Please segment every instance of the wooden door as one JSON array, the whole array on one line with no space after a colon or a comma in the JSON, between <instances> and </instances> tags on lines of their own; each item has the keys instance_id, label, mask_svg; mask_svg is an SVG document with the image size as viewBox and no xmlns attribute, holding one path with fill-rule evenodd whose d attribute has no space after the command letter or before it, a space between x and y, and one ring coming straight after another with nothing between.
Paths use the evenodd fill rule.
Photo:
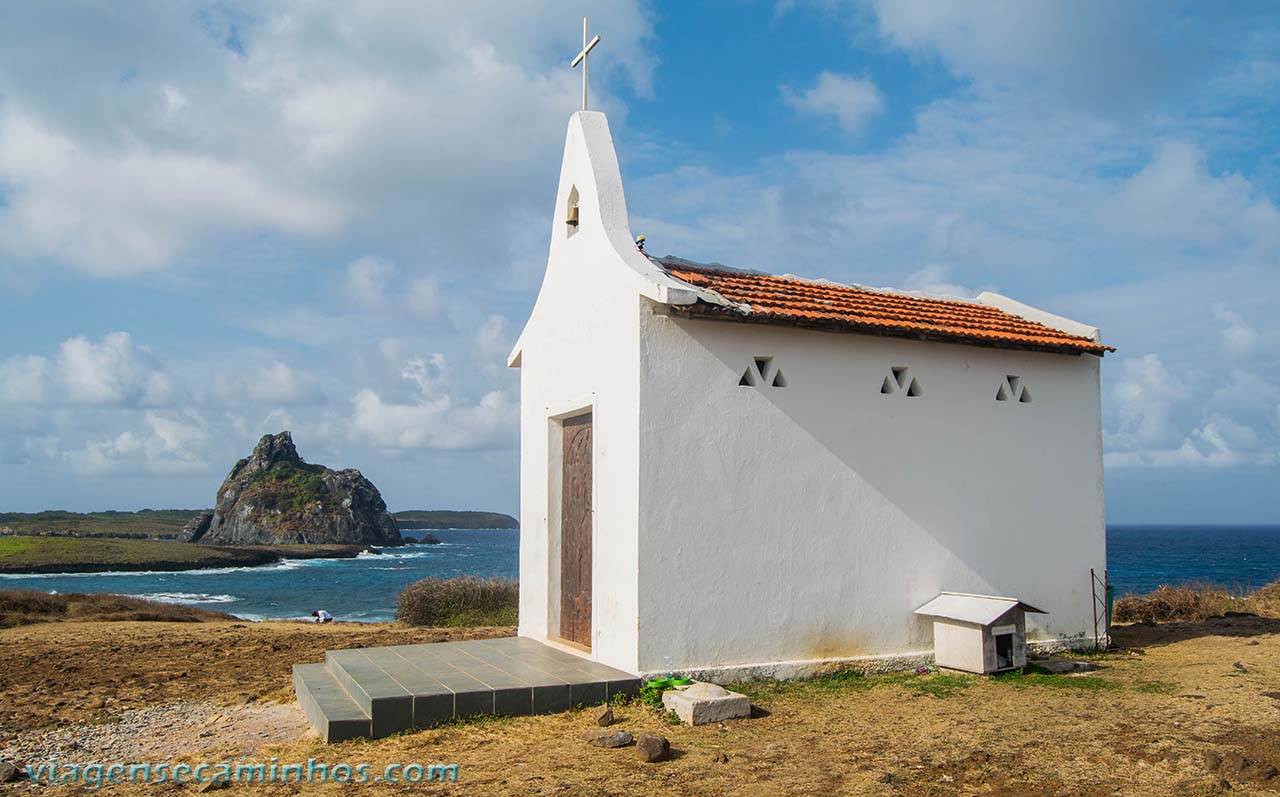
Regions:
<instances>
[{"instance_id":1,"label":"wooden door","mask_svg":"<svg viewBox=\"0 0 1280 797\"><path fill-rule=\"evenodd\" d=\"M593 516L592 511L592 416L588 414L563 420L561 523L561 608L560 637L589 648L591 644L592 551Z\"/></svg>"}]
</instances>

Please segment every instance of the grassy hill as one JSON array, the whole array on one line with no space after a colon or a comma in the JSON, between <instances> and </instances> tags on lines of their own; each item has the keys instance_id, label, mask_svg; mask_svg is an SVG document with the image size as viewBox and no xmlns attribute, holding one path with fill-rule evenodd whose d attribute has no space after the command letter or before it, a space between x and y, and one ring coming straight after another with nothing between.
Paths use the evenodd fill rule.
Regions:
<instances>
[{"instance_id":1,"label":"grassy hill","mask_svg":"<svg viewBox=\"0 0 1280 797\"><path fill-rule=\"evenodd\" d=\"M426 510L408 510L392 513L401 530L418 529L519 529L519 522L513 516L500 513L476 511Z\"/></svg>"},{"instance_id":2,"label":"grassy hill","mask_svg":"<svg viewBox=\"0 0 1280 797\"><path fill-rule=\"evenodd\" d=\"M340 545L217 546L182 543L167 540L78 538L62 536L0 536L0 573L104 572L109 571L177 571L213 567L246 566L275 563L284 558L337 558L357 556L364 546Z\"/></svg>"},{"instance_id":3,"label":"grassy hill","mask_svg":"<svg viewBox=\"0 0 1280 797\"><path fill-rule=\"evenodd\" d=\"M35 513L0 513L0 527L7 527L18 535L163 539L173 539L177 537L185 523L202 510L192 509L145 509L135 512L109 511L86 513L51 510Z\"/></svg>"}]
</instances>

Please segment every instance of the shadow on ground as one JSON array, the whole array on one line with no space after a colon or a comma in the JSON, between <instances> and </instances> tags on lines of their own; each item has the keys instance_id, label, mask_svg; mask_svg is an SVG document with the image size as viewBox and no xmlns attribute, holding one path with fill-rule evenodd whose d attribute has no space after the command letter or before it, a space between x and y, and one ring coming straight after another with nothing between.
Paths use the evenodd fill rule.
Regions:
<instances>
[{"instance_id":1,"label":"shadow on ground","mask_svg":"<svg viewBox=\"0 0 1280 797\"><path fill-rule=\"evenodd\" d=\"M1231 612L1224 616L1209 618L1203 621L1194 622L1138 623L1113 626L1111 635L1114 646L1128 648L1144 648L1171 644L1187 640L1210 636L1231 637L1248 637L1273 634L1280 634L1280 619L1244 613Z\"/></svg>"}]
</instances>

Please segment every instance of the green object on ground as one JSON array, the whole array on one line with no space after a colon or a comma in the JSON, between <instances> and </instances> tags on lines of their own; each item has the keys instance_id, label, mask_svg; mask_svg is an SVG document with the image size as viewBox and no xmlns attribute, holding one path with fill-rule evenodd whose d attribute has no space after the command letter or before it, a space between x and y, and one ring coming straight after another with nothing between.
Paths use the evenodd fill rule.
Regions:
<instances>
[{"instance_id":1,"label":"green object on ground","mask_svg":"<svg viewBox=\"0 0 1280 797\"><path fill-rule=\"evenodd\" d=\"M678 677L670 679L671 685L676 686L686 686L694 683L693 679L685 677Z\"/></svg>"}]
</instances>

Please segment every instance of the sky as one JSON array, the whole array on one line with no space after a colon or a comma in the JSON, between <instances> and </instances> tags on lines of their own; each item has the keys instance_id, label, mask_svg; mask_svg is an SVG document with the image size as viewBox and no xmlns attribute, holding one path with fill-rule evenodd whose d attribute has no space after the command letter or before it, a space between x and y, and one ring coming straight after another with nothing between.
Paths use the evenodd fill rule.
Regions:
<instances>
[{"instance_id":1,"label":"sky","mask_svg":"<svg viewBox=\"0 0 1280 797\"><path fill-rule=\"evenodd\" d=\"M590 56L592 106L609 114L635 232L647 235L649 252L768 271L969 296L988 289L1099 327L1116 352L1102 362L1102 396L1108 520L1120 522L1280 522L1280 11L1274 3L886 0L499 2L148 1L43 3L6 3L0 28L0 511L209 507L225 474L262 434L289 429L306 460L359 469L380 488L390 508L518 509L518 376L504 361L531 308L542 276L566 123L580 101L580 75L568 65L580 47L583 13L603 40Z\"/></svg>"}]
</instances>

